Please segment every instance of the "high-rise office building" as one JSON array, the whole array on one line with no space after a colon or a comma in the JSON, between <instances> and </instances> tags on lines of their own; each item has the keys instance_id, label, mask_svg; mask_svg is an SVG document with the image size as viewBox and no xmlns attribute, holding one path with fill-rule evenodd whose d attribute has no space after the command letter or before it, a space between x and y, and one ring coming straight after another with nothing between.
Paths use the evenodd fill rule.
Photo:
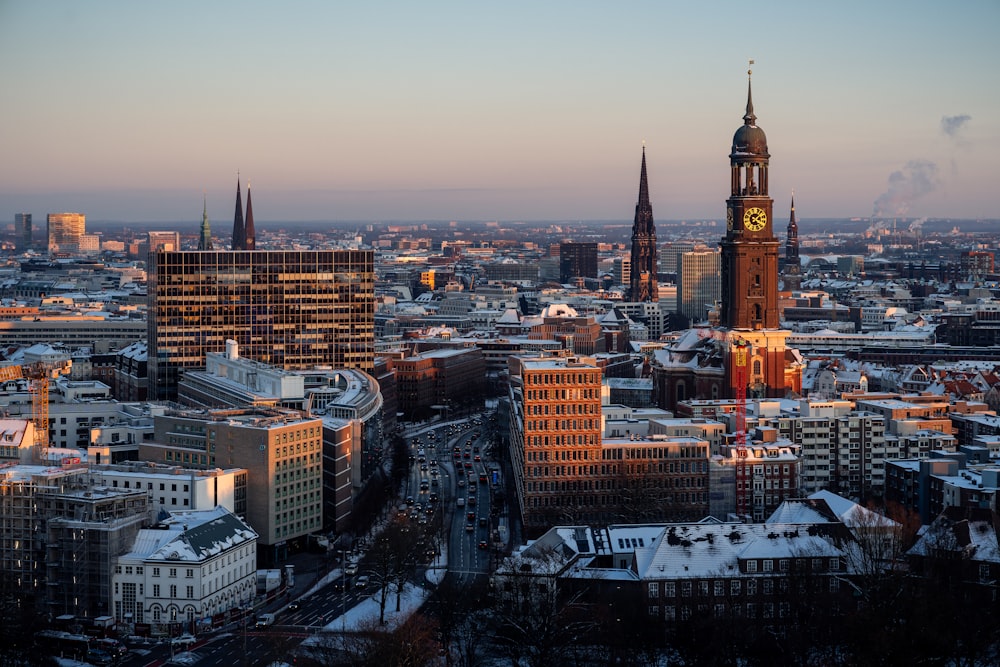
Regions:
<instances>
[{"instance_id":1,"label":"high-rise office building","mask_svg":"<svg viewBox=\"0 0 1000 667\"><path fill-rule=\"evenodd\" d=\"M86 216L81 213L72 213L61 213L47 214L47 247L49 253L75 253L79 251L81 238L85 232L85 226Z\"/></svg>"},{"instance_id":2,"label":"high-rise office building","mask_svg":"<svg viewBox=\"0 0 1000 667\"><path fill-rule=\"evenodd\" d=\"M595 473L603 463L601 456L601 370L595 366L580 362L573 358L523 358L521 364L519 395L511 418L521 422L512 428L511 452L515 485L526 531L535 533L563 520L581 521L594 520L599 516L601 495L606 492L595 481Z\"/></svg>"},{"instance_id":3,"label":"high-rise office building","mask_svg":"<svg viewBox=\"0 0 1000 667\"><path fill-rule=\"evenodd\" d=\"M374 339L374 253L370 250L291 251L158 251L149 255L148 288L149 394L157 399L175 399L179 372L186 368L204 368L207 351L224 352L227 339L235 340L245 357L282 368L307 369L319 364L372 370Z\"/></svg>"},{"instance_id":4,"label":"high-rise office building","mask_svg":"<svg viewBox=\"0 0 1000 667\"><path fill-rule=\"evenodd\" d=\"M32 226L32 214L28 213L17 213L15 216L15 225L16 243L18 251L23 251L29 249L32 244L32 237L33 233Z\"/></svg>"},{"instance_id":5,"label":"high-rise office building","mask_svg":"<svg viewBox=\"0 0 1000 667\"><path fill-rule=\"evenodd\" d=\"M645 150L643 146L638 202L636 206L631 241L630 301L637 302L658 301L658 269L656 235L648 189Z\"/></svg>"},{"instance_id":6,"label":"high-rise office building","mask_svg":"<svg viewBox=\"0 0 1000 667\"><path fill-rule=\"evenodd\" d=\"M590 242L578 243L567 242L559 244L560 268L560 283L570 283L574 278L596 278L598 273L597 252L597 243Z\"/></svg>"},{"instance_id":7,"label":"high-rise office building","mask_svg":"<svg viewBox=\"0 0 1000 667\"><path fill-rule=\"evenodd\" d=\"M705 320L709 311L719 299L721 290L720 271L720 252L706 249L682 253L678 258L677 285L677 310L690 319L693 323Z\"/></svg>"}]
</instances>

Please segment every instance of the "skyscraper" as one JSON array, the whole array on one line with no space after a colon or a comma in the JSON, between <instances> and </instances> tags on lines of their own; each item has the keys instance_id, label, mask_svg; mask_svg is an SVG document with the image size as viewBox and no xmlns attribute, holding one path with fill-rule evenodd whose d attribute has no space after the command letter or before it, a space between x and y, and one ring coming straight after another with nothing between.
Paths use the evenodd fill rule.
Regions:
<instances>
[{"instance_id":1,"label":"skyscraper","mask_svg":"<svg viewBox=\"0 0 1000 667\"><path fill-rule=\"evenodd\" d=\"M15 229L17 249L20 251L28 250L32 244L32 214L28 213L17 213L15 216Z\"/></svg>"},{"instance_id":2,"label":"skyscraper","mask_svg":"<svg viewBox=\"0 0 1000 667\"><path fill-rule=\"evenodd\" d=\"M656 233L648 191L645 147L643 147L638 201L636 206L631 239L631 261L630 300L634 302L658 301L657 258Z\"/></svg>"},{"instance_id":3,"label":"skyscraper","mask_svg":"<svg viewBox=\"0 0 1000 667\"><path fill-rule=\"evenodd\" d=\"M212 243L210 225L207 213L207 198L203 202L203 216L201 224L199 237L198 250L213 250Z\"/></svg>"},{"instance_id":4,"label":"skyscraper","mask_svg":"<svg viewBox=\"0 0 1000 667\"><path fill-rule=\"evenodd\" d=\"M57 213L47 215L47 248L50 253L79 253L81 237L85 234L85 224L86 216L81 213Z\"/></svg>"},{"instance_id":5,"label":"skyscraper","mask_svg":"<svg viewBox=\"0 0 1000 667\"><path fill-rule=\"evenodd\" d=\"M227 338L235 340L246 357L285 369L307 369L319 364L371 370L373 363L374 331L374 253L370 250L324 250L316 251L160 251L150 254L148 336L150 351L149 372L150 396L159 399L174 399L178 375L184 368L204 368L206 351L223 352Z\"/></svg>"}]
</instances>

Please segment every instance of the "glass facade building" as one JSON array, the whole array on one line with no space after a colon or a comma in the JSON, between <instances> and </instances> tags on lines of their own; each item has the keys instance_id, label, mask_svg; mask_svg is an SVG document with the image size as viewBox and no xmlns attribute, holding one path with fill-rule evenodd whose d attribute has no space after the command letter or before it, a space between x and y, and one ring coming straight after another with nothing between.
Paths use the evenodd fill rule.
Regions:
<instances>
[{"instance_id":1,"label":"glass facade building","mask_svg":"<svg viewBox=\"0 0 1000 667\"><path fill-rule=\"evenodd\" d=\"M243 356L284 369L308 369L320 364L371 371L373 365L374 333L374 252L370 250L226 251L160 251L150 253L148 334L150 398L175 400L178 376L184 368L204 368L207 352L223 352L227 338L236 341Z\"/></svg>"}]
</instances>

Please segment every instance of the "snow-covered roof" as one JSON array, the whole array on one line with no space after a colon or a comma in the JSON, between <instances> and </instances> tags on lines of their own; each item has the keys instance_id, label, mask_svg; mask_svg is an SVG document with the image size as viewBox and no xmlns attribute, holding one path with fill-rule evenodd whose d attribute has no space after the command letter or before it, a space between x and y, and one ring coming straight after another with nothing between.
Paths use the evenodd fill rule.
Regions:
<instances>
[{"instance_id":1,"label":"snow-covered roof","mask_svg":"<svg viewBox=\"0 0 1000 667\"><path fill-rule=\"evenodd\" d=\"M199 562L209 559L237 545L257 538L257 534L238 517L221 506L208 510L173 512L156 527L139 531L130 553L122 557L129 560Z\"/></svg>"}]
</instances>

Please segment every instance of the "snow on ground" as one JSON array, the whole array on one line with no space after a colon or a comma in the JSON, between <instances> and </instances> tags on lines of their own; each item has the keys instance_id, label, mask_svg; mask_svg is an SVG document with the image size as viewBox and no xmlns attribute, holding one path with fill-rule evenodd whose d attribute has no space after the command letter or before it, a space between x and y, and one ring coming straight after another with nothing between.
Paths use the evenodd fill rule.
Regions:
<instances>
[{"instance_id":1,"label":"snow on ground","mask_svg":"<svg viewBox=\"0 0 1000 667\"><path fill-rule=\"evenodd\" d=\"M378 624L379 612L379 592L372 596L363 600L345 614L338 617L323 628L323 632L354 632L364 628L369 628ZM420 587L407 583L404 588L400 601L400 611L396 612L396 592L390 592L386 603L384 628L388 631L393 630L408 619L425 601L431 592L428 588ZM319 635L306 639L302 644L306 646L324 641Z\"/></svg>"}]
</instances>

